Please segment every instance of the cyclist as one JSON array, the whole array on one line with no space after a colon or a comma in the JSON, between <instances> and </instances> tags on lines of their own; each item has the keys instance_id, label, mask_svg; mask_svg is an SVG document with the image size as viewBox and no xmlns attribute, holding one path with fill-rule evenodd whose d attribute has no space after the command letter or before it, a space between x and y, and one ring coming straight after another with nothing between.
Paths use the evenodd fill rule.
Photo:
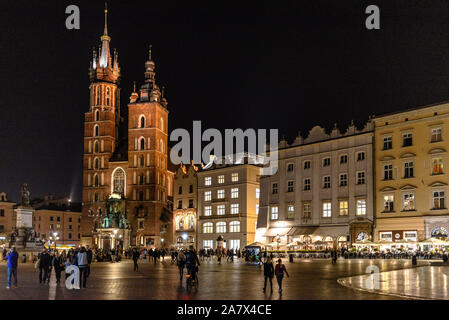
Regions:
<instances>
[{"instance_id":1,"label":"cyclist","mask_svg":"<svg viewBox=\"0 0 449 320\"><path fill-rule=\"evenodd\" d=\"M198 268L196 267L200 266L200 262L196 253L192 246L190 246L188 251L186 253L186 266L188 274L192 277L192 280L196 280L196 273Z\"/></svg>"}]
</instances>

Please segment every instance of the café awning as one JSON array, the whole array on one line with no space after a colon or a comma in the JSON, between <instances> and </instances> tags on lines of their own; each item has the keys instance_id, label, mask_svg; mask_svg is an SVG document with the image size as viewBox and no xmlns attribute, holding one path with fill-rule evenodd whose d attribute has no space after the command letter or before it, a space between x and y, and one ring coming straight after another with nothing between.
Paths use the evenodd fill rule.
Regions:
<instances>
[{"instance_id":1,"label":"caf\u00e9 awning","mask_svg":"<svg viewBox=\"0 0 449 320\"><path fill-rule=\"evenodd\" d=\"M317 227L309 226L311 227L293 227L288 233L289 236L306 235L311 235L319 228Z\"/></svg>"},{"instance_id":2,"label":"caf\u00e9 awning","mask_svg":"<svg viewBox=\"0 0 449 320\"><path fill-rule=\"evenodd\" d=\"M276 227L274 228L269 228L264 235L266 237L273 237L279 235L279 236L283 236L287 234L290 230L292 228L286 227L288 228Z\"/></svg>"}]
</instances>

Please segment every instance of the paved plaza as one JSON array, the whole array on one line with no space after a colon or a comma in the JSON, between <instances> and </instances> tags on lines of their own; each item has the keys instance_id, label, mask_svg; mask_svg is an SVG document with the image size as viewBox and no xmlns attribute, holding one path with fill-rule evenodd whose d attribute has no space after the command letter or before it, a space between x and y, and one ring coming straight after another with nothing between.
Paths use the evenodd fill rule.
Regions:
<instances>
[{"instance_id":1,"label":"paved plaza","mask_svg":"<svg viewBox=\"0 0 449 320\"><path fill-rule=\"evenodd\" d=\"M411 260L380 260L357 259L352 260L339 259L336 265L332 265L330 260L315 259L305 259L297 260L293 263L285 263L291 277L284 280L284 290L282 298L277 291L277 282L273 279L273 294L263 292L263 272L261 268L238 261L231 263L225 261L219 266L216 261L204 261L201 265L199 275L199 288L189 293L179 279L177 267L166 258L166 262L154 264L144 260L140 263L140 271L134 273L132 261L93 263L91 270L91 275L88 279L87 289L75 290L67 290L63 283L57 287L53 272L50 285L39 285L38 280L38 272L31 263L19 264L19 288L6 289L6 266L4 262L0 264L0 299L144 299L193 300L197 299L238 300L318 299L403 299L408 297L387 295L363 291L361 287L368 266L374 265L379 268L383 292L387 293L390 288L393 294L406 288L430 285L434 293L441 284L446 289L436 298L447 298L447 290L445 268L449 271L449 267L430 267L428 262L420 261L420 267L411 269ZM409 281L412 277L418 281L405 287L404 281ZM419 296L419 290L412 292L414 296Z\"/></svg>"}]
</instances>

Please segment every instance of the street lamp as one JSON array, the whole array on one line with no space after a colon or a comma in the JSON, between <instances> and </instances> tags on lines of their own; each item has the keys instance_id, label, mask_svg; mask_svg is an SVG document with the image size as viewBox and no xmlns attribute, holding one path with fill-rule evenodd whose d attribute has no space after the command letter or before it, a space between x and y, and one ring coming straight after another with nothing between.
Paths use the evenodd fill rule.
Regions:
<instances>
[{"instance_id":1,"label":"street lamp","mask_svg":"<svg viewBox=\"0 0 449 320\"><path fill-rule=\"evenodd\" d=\"M56 241L59 240L58 233L56 232L53 233L54 239L54 245L56 251Z\"/></svg>"}]
</instances>

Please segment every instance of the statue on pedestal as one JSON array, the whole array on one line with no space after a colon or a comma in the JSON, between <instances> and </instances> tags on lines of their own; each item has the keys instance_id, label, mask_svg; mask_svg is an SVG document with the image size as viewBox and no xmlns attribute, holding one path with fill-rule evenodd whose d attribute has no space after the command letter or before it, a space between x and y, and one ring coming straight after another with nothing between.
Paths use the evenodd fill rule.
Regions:
<instances>
[{"instance_id":1,"label":"statue on pedestal","mask_svg":"<svg viewBox=\"0 0 449 320\"><path fill-rule=\"evenodd\" d=\"M27 183L25 183L22 185L21 192L21 205L25 207L30 207L30 194Z\"/></svg>"}]
</instances>

